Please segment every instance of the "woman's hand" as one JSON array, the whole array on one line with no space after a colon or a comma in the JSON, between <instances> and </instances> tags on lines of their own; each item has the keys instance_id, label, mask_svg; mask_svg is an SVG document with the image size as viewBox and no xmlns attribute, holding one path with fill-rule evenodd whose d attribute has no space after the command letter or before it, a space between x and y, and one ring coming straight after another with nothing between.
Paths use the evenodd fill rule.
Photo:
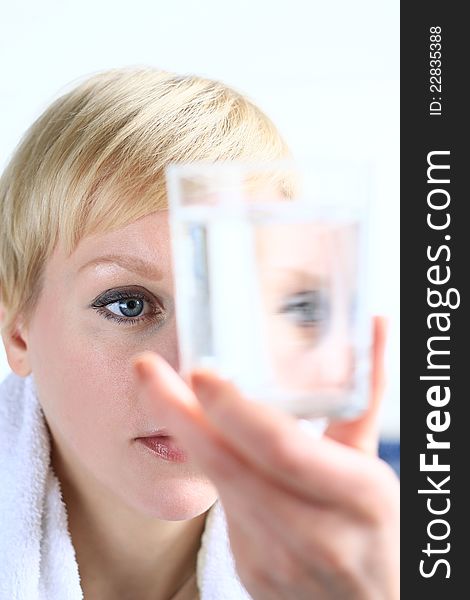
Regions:
<instances>
[{"instance_id":1,"label":"woman's hand","mask_svg":"<svg viewBox=\"0 0 470 600\"><path fill-rule=\"evenodd\" d=\"M371 406L361 419L330 426L323 439L316 439L300 428L296 419L271 407L247 400L231 382L220 378L212 371L199 369L192 372L191 389L168 364L155 353L147 352L138 357L139 373L144 373L146 393L159 398L158 416L198 463L216 487L226 515L231 546L239 576L251 596L257 600L283 599L288 600L373 600L399 598L399 483L392 470L377 457L377 412L383 385L383 358L385 331L383 318L375 318Z\"/></svg>"}]
</instances>

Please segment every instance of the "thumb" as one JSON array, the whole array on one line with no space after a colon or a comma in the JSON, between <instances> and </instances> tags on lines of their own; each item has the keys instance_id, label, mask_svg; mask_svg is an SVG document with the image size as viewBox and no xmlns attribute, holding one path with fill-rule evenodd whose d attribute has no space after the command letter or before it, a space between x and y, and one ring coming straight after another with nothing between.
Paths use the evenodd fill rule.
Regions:
<instances>
[{"instance_id":1,"label":"thumb","mask_svg":"<svg viewBox=\"0 0 470 600\"><path fill-rule=\"evenodd\" d=\"M386 318L382 316L374 316L373 321L372 366L370 389L370 396L368 408L361 416L353 420L332 422L328 427L325 433L328 437L346 445L353 447L373 455L377 453L379 437L378 418L380 403L382 399L385 382L384 359L387 324Z\"/></svg>"}]
</instances>

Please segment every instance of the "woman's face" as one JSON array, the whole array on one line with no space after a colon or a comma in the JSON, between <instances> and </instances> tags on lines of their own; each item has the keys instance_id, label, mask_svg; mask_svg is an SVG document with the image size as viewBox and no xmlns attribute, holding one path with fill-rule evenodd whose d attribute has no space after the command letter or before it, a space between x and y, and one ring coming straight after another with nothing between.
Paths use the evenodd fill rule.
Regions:
<instances>
[{"instance_id":1,"label":"woman's face","mask_svg":"<svg viewBox=\"0 0 470 600\"><path fill-rule=\"evenodd\" d=\"M207 510L217 498L215 488L195 466L189 456L186 462L167 462L134 440L166 425L157 421L149 404L141 397L130 359L139 352L149 350L159 353L177 370L178 357L168 218L168 211L157 211L117 231L84 238L69 259L59 244L46 266L43 291L27 330L28 355L39 397L57 451L68 468L73 470L80 479L105 488L138 510L159 518L171 520L189 519Z\"/></svg>"}]
</instances>

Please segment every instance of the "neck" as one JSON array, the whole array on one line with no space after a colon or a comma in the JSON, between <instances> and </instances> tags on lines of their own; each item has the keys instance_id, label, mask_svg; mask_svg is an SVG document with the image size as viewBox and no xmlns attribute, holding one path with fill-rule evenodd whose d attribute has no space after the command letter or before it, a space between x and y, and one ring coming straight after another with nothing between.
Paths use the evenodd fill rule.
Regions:
<instances>
[{"instance_id":1,"label":"neck","mask_svg":"<svg viewBox=\"0 0 470 600\"><path fill-rule=\"evenodd\" d=\"M70 475L71 471L52 443L51 456L53 468L61 483L63 499L67 508L69 530L76 555L84 597L88 599L127 598L142 600L166 600L173 598L195 574L197 557L207 512L187 521L166 521L138 513L95 481L93 485L81 485L76 472L74 480ZM186 597L194 598L192 593Z\"/></svg>"}]
</instances>

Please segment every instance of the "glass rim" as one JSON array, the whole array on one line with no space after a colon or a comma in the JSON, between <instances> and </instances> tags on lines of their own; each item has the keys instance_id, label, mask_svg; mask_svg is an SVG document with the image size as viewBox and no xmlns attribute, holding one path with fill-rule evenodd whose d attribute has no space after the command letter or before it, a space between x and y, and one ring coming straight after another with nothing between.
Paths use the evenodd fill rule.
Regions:
<instances>
[{"instance_id":1,"label":"glass rim","mask_svg":"<svg viewBox=\"0 0 470 600\"><path fill-rule=\"evenodd\" d=\"M174 212L187 211L190 203L185 202L181 184L185 179L190 180L218 178L227 175L230 179L243 180L245 176L271 174L300 176L301 187L297 193L285 202L289 207L276 206L275 213L294 211L294 205L306 214L314 214L314 212L339 211L345 214L356 214L368 213L371 208L371 187L373 180L369 162L362 161L337 159L325 156L318 158L313 155L304 157L291 157L269 160L253 160L241 159L210 161L204 160L182 163L170 163L165 170L169 208ZM259 207L263 211L268 208L266 200L253 200L249 202L251 213ZM224 201L220 205L227 207L230 202ZM213 211L216 204L211 204ZM279 205L285 203L276 201ZM202 201L201 206L207 206Z\"/></svg>"}]
</instances>

